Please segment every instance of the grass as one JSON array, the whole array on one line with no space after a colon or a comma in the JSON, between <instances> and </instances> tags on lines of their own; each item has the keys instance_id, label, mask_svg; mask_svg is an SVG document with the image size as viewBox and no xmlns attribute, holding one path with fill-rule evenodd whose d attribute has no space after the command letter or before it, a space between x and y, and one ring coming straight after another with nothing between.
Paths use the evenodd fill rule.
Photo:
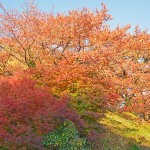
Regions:
<instances>
[{"instance_id":1,"label":"grass","mask_svg":"<svg viewBox=\"0 0 150 150\"><path fill-rule=\"evenodd\" d=\"M130 113L121 113L111 112L107 112L106 117L99 121L98 122L104 125L108 132L109 133L105 134L101 141L103 147L102 150L150 150L150 123L146 122L141 122L138 117ZM140 146L140 147L138 146L139 144Z\"/></svg>"}]
</instances>

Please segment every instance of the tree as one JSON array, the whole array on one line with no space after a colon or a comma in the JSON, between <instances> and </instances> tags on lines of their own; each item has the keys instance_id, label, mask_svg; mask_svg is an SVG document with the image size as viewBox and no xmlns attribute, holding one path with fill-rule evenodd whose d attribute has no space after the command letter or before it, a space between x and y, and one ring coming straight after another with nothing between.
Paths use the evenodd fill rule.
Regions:
<instances>
[{"instance_id":1,"label":"tree","mask_svg":"<svg viewBox=\"0 0 150 150\"><path fill-rule=\"evenodd\" d=\"M78 109L77 102L74 103L74 98L77 98L75 101L80 101L78 98L80 98L87 104L86 111L90 111L97 112L99 108L103 107L105 111L106 108L121 109L141 113L149 111L149 93L150 89L149 78L149 69L150 63L149 59L150 51L150 35L145 31L141 31L139 27L137 26L132 34L128 32L130 25L122 27L117 26L114 30L110 29L107 21L111 20L111 16L107 12L106 4L102 4L102 9L93 12L86 8L79 10L70 11L66 14L60 13L56 15L52 13L46 13L39 11L37 7L33 4L27 6L23 12L11 11L7 11L1 3L1 8L4 12L1 14L0 27L1 35L0 39L1 51L1 72L3 75L7 71L14 73L21 68L26 69L26 75L37 81L39 86L46 86L48 89L54 96L59 97L64 94L70 95L73 99L71 102L74 109ZM138 60L143 58L144 62Z\"/></svg>"},{"instance_id":2,"label":"tree","mask_svg":"<svg viewBox=\"0 0 150 150\"><path fill-rule=\"evenodd\" d=\"M0 81L0 148L15 149L44 149L42 142L45 134L52 132L56 129L67 119L73 122L77 126L79 130L83 129L84 123L77 113L69 108L68 101L67 97L62 97L59 99L57 99L47 92L44 88L36 87L36 82L26 78L21 78L16 76L9 78L1 78Z\"/></svg>"}]
</instances>

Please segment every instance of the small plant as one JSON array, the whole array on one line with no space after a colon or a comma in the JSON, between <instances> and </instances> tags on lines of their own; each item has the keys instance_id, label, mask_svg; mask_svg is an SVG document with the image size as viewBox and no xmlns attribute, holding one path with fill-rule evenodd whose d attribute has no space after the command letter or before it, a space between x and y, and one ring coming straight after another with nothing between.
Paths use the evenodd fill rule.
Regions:
<instances>
[{"instance_id":1,"label":"small plant","mask_svg":"<svg viewBox=\"0 0 150 150\"><path fill-rule=\"evenodd\" d=\"M141 150L141 148L135 143L131 141L130 140L129 145L127 150Z\"/></svg>"},{"instance_id":2,"label":"small plant","mask_svg":"<svg viewBox=\"0 0 150 150\"><path fill-rule=\"evenodd\" d=\"M77 130L75 126L71 121L67 120L66 120L63 125L61 125L59 129L55 130L57 131L51 133L47 135L46 136L45 141L44 139L43 144L46 148L47 147L59 150L89 150L91 149L89 144L87 142L86 138L82 137L79 136L79 132Z\"/></svg>"}]
</instances>

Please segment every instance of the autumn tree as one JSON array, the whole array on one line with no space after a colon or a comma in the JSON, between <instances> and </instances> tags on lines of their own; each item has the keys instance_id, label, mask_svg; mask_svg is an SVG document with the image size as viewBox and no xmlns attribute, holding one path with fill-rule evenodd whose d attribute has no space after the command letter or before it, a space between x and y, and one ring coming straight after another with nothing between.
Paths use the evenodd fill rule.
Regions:
<instances>
[{"instance_id":1,"label":"autumn tree","mask_svg":"<svg viewBox=\"0 0 150 150\"><path fill-rule=\"evenodd\" d=\"M141 31L139 27L136 27L134 33L129 33L130 25L127 25L123 27L118 26L114 29L110 28L107 22L112 19L108 13L105 4L102 4L102 9L93 11L86 8L70 11L66 14L62 13L53 14L53 12L47 13L39 11L37 7L33 4L28 5L22 12L6 10L1 3L0 7L4 13L1 13L0 28L1 33L0 40L1 49L0 54L0 62L1 74L8 75L15 74L18 69L26 70L26 75L35 80L37 80L38 85L47 87L49 92L51 92L55 97L59 97L65 94L70 95L74 98L83 98L78 100L87 104L86 111L95 112L102 107L112 109L120 109L142 113L147 112L149 110L149 90L150 92L149 75L150 35L145 31ZM77 103L72 102L72 106L76 109L78 109Z\"/></svg>"},{"instance_id":2,"label":"autumn tree","mask_svg":"<svg viewBox=\"0 0 150 150\"><path fill-rule=\"evenodd\" d=\"M43 136L48 133L52 132L56 129L67 119L75 123L79 130L83 129L84 125L83 121L80 117L75 111L70 109L69 106L67 97L62 97L59 99L57 99L47 92L44 88L36 87L36 82L26 78L22 78L14 76L10 78L1 78L0 81L0 148L15 149L44 149L42 144Z\"/></svg>"}]
</instances>

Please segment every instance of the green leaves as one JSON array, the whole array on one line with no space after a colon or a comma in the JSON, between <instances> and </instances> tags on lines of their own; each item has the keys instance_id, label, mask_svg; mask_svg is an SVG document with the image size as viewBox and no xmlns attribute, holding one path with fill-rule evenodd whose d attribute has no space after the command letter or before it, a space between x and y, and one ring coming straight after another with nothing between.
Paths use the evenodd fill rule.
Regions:
<instances>
[{"instance_id":1,"label":"green leaves","mask_svg":"<svg viewBox=\"0 0 150 150\"><path fill-rule=\"evenodd\" d=\"M80 137L78 132L75 126L71 121L67 120L66 120L63 125L59 126L61 127L59 128L54 132L47 135L46 136L43 142L43 144L45 147L56 148L58 150L90 150L90 146L87 142L87 141L84 137Z\"/></svg>"}]
</instances>

